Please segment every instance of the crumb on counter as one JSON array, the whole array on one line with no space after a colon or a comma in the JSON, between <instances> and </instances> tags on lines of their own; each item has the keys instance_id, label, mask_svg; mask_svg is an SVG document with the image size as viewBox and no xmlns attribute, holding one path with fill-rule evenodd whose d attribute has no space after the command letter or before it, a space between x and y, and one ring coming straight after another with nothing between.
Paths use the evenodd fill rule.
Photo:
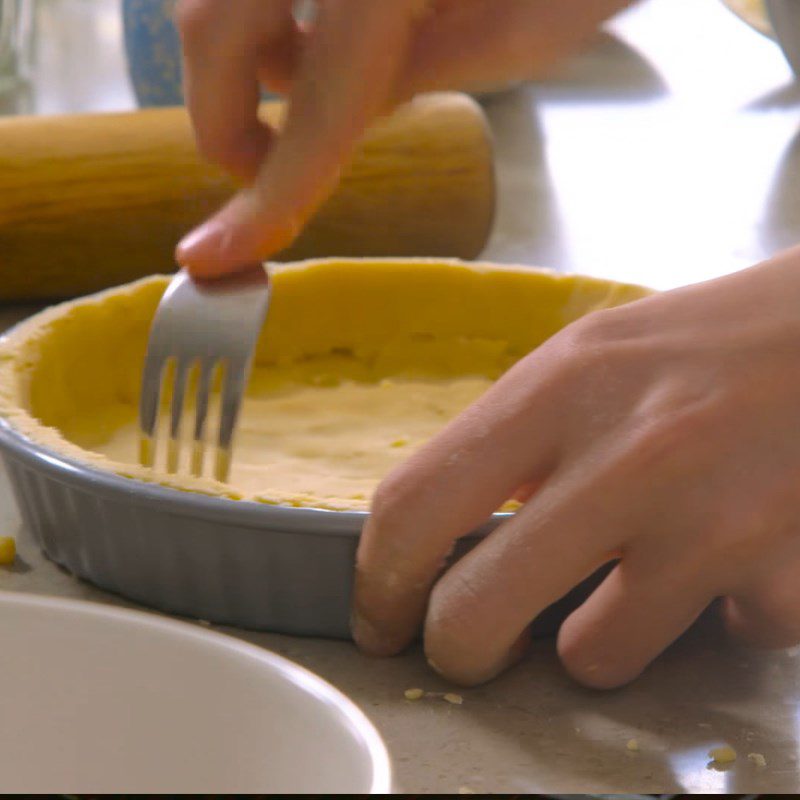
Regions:
<instances>
[{"instance_id":1,"label":"crumb on counter","mask_svg":"<svg viewBox=\"0 0 800 800\"><path fill-rule=\"evenodd\" d=\"M638 752L640 748L639 749L639 744L638 739L632 738L628 740L626 746L627 750L633 752Z\"/></svg>"},{"instance_id":2,"label":"crumb on counter","mask_svg":"<svg viewBox=\"0 0 800 800\"><path fill-rule=\"evenodd\" d=\"M16 556L16 543L14 537L4 536L0 536L0 565L11 565L14 563Z\"/></svg>"},{"instance_id":3,"label":"crumb on counter","mask_svg":"<svg viewBox=\"0 0 800 800\"><path fill-rule=\"evenodd\" d=\"M458 790L458 794L467 795L476 794L475 790L467 786L461 786Z\"/></svg>"},{"instance_id":4,"label":"crumb on counter","mask_svg":"<svg viewBox=\"0 0 800 800\"><path fill-rule=\"evenodd\" d=\"M405 699L412 701L416 701L421 699L425 694L424 690L420 688L409 688L405 690L404 695Z\"/></svg>"},{"instance_id":5,"label":"crumb on counter","mask_svg":"<svg viewBox=\"0 0 800 800\"><path fill-rule=\"evenodd\" d=\"M208 620L204 619L197 619L197 623L201 626L206 627L211 627L212 623Z\"/></svg>"},{"instance_id":6,"label":"crumb on counter","mask_svg":"<svg viewBox=\"0 0 800 800\"><path fill-rule=\"evenodd\" d=\"M747 754L747 759L757 767L759 768L763 768L767 766L766 758L763 754L754 752L752 752Z\"/></svg>"},{"instance_id":7,"label":"crumb on counter","mask_svg":"<svg viewBox=\"0 0 800 800\"><path fill-rule=\"evenodd\" d=\"M443 695L443 699L447 702L454 705L461 705L463 702L463 698L461 695L453 693L447 693Z\"/></svg>"},{"instance_id":8,"label":"crumb on counter","mask_svg":"<svg viewBox=\"0 0 800 800\"><path fill-rule=\"evenodd\" d=\"M738 755L735 749L729 745L724 745L712 749L708 751L708 755L716 764L728 764L736 761Z\"/></svg>"}]
</instances>

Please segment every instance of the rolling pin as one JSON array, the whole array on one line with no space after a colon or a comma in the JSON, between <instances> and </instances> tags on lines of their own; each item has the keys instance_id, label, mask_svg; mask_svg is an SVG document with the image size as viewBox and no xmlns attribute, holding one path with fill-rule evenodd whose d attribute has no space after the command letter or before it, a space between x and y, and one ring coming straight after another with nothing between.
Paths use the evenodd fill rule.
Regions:
<instances>
[{"instance_id":1,"label":"rolling pin","mask_svg":"<svg viewBox=\"0 0 800 800\"><path fill-rule=\"evenodd\" d=\"M0 121L0 302L53 300L91 292L149 274L174 271L173 250L179 238L217 208L238 188L231 178L198 157L188 116L182 107L125 113L5 118ZM486 121L479 106L466 95L447 93L421 96L376 124L366 135L337 188L291 247L277 255L277 261L327 256L433 256L473 258L483 249L491 228L495 203L492 149ZM268 103L261 110L268 121L279 122L283 109L280 103Z\"/></svg>"}]
</instances>

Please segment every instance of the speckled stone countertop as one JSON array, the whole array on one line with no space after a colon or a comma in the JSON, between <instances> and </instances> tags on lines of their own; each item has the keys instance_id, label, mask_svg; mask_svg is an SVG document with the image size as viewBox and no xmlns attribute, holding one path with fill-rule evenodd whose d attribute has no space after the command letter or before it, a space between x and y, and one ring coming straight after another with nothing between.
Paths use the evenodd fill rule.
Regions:
<instances>
[{"instance_id":1,"label":"speckled stone countertop","mask_svg":"<svg viewBox=\"0 0 800 800\"><path fill-rule=\"evenodd\" d=\"M497 142L500 203L497 227L485 257L573 270L667 288L736 270L800 239L800 94L778 49L730 15L718 0L645 0L617 19L593 48L547 82L524 86L485 100ZM711 612L631 687L611 693L594 693L575 686L561 673L550 641L538 642L530 660L489 685L464 692L461 706L432 698L411 702L402 695L409 686L440 693L454 689L430 673L417 650L387 662L364 659L350 644L227 630L232 634L270 648L310 668L349 694L374 721L390 747L398 789L413 793L456 792L463 787L479 792L675 792L791 792L800 788L800 652L754 653L725 642ZM133 102L122 59L117 3L112 0L41 0L39 75L32 89L0 100L0 112L129 109ZM20 525L14 504L0 475L0 533L18 536L19 558L13 569L0 569L0 588L125 604L72 577L43 558ZM709 766L708 749L723 744L734 746L740 758L723 770ZM0 326L9 325L30 309L0 309ZM763 753L767 765L759 768L746 754ZM628 740L637 739L639 751L627 749Z\"/></svg>"}]
</instances>

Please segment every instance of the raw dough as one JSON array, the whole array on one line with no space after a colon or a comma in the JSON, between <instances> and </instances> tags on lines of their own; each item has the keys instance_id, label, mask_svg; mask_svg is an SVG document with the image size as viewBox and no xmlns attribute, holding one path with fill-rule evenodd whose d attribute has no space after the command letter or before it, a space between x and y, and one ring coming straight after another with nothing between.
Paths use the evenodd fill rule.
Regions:
<instances>
[{"instance_id":1,"label":"raw dough","mask_svg":"<svg viewBox=\"0 0 800 800\"><path fill-rule=\"evenodd\" d=\"M577 276L565 276L531 268L422 259L378 260L348 259L281 264L272 271L273 296L242 418L229 484L146 469L136 463L136 416L140 374L150 321L169 278L159 276L56 307L33 317L0 342L0 413L30 438L77 460L126 476L188 490L283 505L360 510L368 508L370 497L379 480L490 386L507 368L569 322L592 310L621 304L649 293L643 288Z\"/></svg>"},{"instance_id":2,"label":"raw dough","mask_svg":"<svg viewBox=\"0 0 800 800\"><path fill-rule=\"evenodd\" d=\"M388 473L491 385L489 378L474 376L441 380L399 379L367 383L343 382L336 386L298 386L249 396L244 402L229 485L240 495L274 497L296 504L312 504L332 508L365 508L381 476ZM117 462L129 461L137 455L138 427L133 418L92 448ZM183 446L184 468L188 469L189 438ZM255 374L255 384L263 375Z\"/></svg>"}]
</instances>

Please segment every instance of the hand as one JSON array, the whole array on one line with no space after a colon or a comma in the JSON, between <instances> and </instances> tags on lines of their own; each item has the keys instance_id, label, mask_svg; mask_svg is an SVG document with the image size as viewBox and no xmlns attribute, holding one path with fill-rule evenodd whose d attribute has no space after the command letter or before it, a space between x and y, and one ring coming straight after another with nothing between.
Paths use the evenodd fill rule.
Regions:
<instances>
[{"instance_id":1,"label":"hand","mask_svg":"<svg viewBox=\"0 0 800 800\"><path fill-rule=\"evenodd\" d=\"M535 76L581 44L603 20L630 0L413 0L319 0L317 19L311 27L299 26L292 17L292 0L179 0L177 20L183 43L186 98L201 154L243 179L249 186L216 215L186 237L178 246L176 259L196 275L209 277L232 271L288 246L332 189L366 127L379 115L420 91L471 86ZM259 86L289 95L288 115L280 135L257 118Z\"/></svg>"},{"instance_id":2,"label":"hand","mask_svg":"<svg viewBox=\"0 0 800 800\"><path fill-rule=\"evenodd\" d=\"M599 688L616 687L633 679L720 595L725 623L732 632L756 644L780 648L800 641L800 255L800 248L750 270L589 315L568 327L518 363L475 403L380 485L358 551L353 633L362 650L382 656L399 652L424 625L425 651L434 669L463 685L484 682L518 659L529 641L528 624L542 611L604 563L620 559L604 582L562 625L557 644L562 664L580 683ZM519 489L529 498L519 511L440 577L440 569L455 540L480 524Z\"/></svg>"}]
</instances>

